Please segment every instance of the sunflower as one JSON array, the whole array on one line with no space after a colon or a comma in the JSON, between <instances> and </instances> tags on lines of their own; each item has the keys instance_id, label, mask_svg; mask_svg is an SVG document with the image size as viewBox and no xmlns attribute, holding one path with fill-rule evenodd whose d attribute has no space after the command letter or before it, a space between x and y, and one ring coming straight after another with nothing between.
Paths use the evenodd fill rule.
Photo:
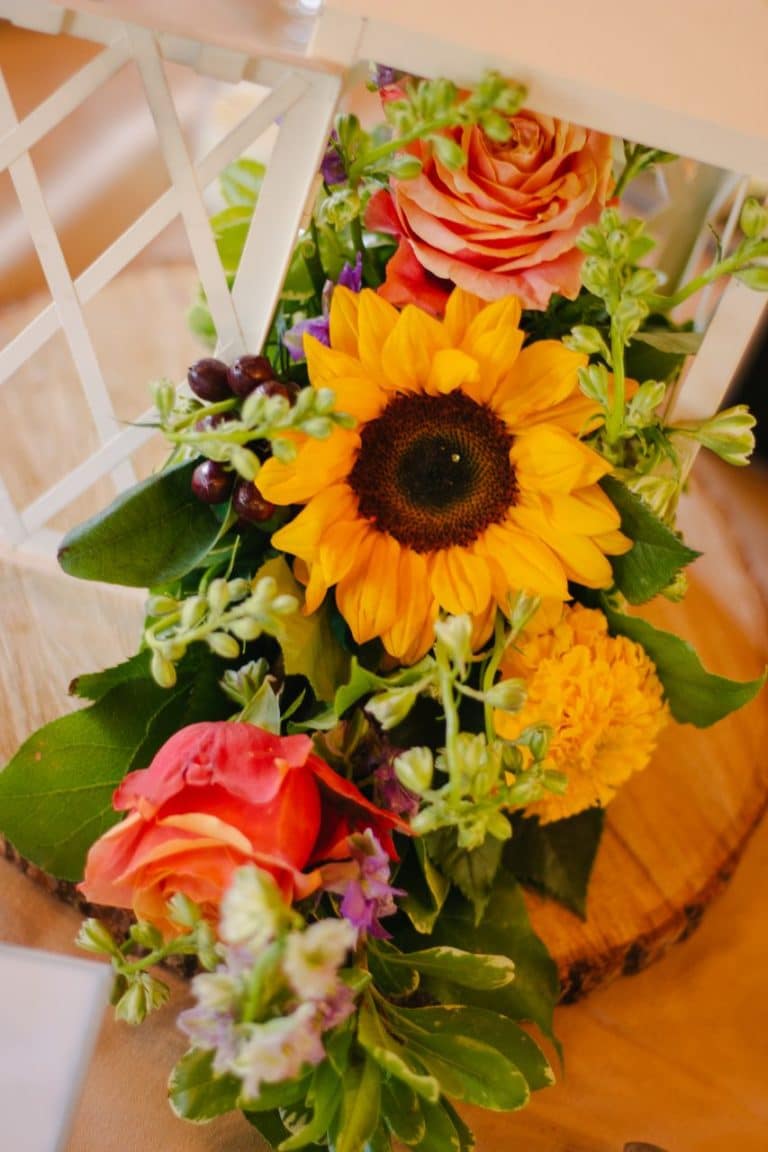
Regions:
<instances>
[{"instance_id":1,"label":"sunflower","mask_svg":"<svg viewBox=\"0 0 768 1152\"><path fill-rule=\"evenodd\" d=\"M612 585L609 555L624 552L631 544L619 531L620 515L597 484L611 466L577 437L596 412L578 391L577 370L586 359L555 341L541 341L524 348L520 304L513 296L487 305L459 288L451 293L442 322L410 304L400 312L370 289L355 294L340 287L334 291L330 315L330 347L305 336L305 352L312 386L333 388L337 408L357 418L353 430L336 427L328 439L299 438L294 461L268 460L256 481L266 499L277 505L304 504L304 508L272 537L274 546L298 558L297 570L306 580L306 612L315 610L333 586L338 607L358 644L379 637L387 651L402 663L414 662L432 645L438 612L471 614L480 640L488 635L498 606L504 611L515 589L565 601L569 579L595 589Z\"/></svg>"},{"instance_id":2,"label":"sunflower","mask_svg":"<svg viewBox=\"0 0 768 1152\"><path fill-rule=\"evenodd\" d=\"M504 677L521 677L526 683L526 704L517 714L496 713L496 729L500 735L513 740L529 725L547 723L554 732L548 749L548 764L567 776L567 790L561 795L550 793L526 810L527 815L537 815L542 823L569 817L589 807L606 805L630 776L648 766L660 732L670 718L655 666L641 645L623 636L610 637L604 613L578 605L546 604L513 649L508 649L501 671Z\"/></svg>"}]
</instances>

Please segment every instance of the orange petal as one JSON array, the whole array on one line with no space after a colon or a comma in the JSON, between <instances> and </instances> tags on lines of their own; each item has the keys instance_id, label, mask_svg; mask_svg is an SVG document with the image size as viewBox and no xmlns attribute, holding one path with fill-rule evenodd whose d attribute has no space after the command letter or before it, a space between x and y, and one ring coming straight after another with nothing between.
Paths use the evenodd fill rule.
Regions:
<instances>
[{"instance_id":1,"label":"orange petal","mask_svg":"<svg viewBox=\"0 0 768 1152\"><path fill-rule=\"evenodd\" d=\"M452 614L468 613L474 615L485 611L491 596L491 583L487 562L484 557L478 556L468 548L452 547L433 553L429 558L430 580L433 593L441 608Z\"/></svg>"},{"instance_id":2,"label":"orange petal","mask_svg":"<svg viewBox=\"0 0 768 1152\"><path fill-rule=\"evenodd\" d=\"M516 437L510 452L510 460L514 468L521 488L539 491L568 493L578 488L594 484L611 470L611 466L600 456L570 434L553 425L541 424L527 430Z\"/></svg>"},{"instance_id":3,"label":"orange petal","mask_svg":"<svg viewBox=\"0 0 768 1152\"><path fill-rule=\"evenodd\" d=\"M324 440L307 437L299 449L297 457L291 463L284 463L273 457L262 466L257 478L257 486L266 499L278 505L306 502L335 482L344 479L349 473L354 463L359 445L359 438L355 431L335 428L330 437Z\"/></svg>"},{"instance_id":4,"label":"orange petal","mask_svg":"<svg viewBox=\"0 0 768 1152\"><path fill-rule=\"evenodd\" d=\"M530 345L521 351L497 396L495 407L499 415L515 429L537 423L542 419L549 421L551 409L575 393L582 396L578 389L578 368L587 365L587 356L567 350L559 341L544 340Z\"/></svg>"}]
</instances>

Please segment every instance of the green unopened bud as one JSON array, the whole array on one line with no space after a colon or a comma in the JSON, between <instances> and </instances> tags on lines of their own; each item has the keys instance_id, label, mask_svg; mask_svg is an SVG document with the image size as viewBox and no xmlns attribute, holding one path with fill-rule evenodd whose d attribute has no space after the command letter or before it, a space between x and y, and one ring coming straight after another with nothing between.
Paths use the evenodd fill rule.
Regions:
<instances>
[{"instance_id":1,"label":"green unopened bud","mask_svg":"<svg viewBox=\"0 0 768 1152\"><path fill-rule=\"evenodd\" d=\"M417 795L421 795L430 789L434 772L434 763L432 751L427 747L416 746L409 749L396 757L393 766L398 779L403 786Z\"/></svg>"},{"instance_id":2,"label":"green unopened bud","mask_svg":"<svg viewBox=\"0 0 768 1152\"><path fill-rule=\"evenodd\" d=\"M250 482L254 481L260 470L260 462L257 456L248 449L242 446L236 445L231 450L229 457L229 461L232 468L242 478Z\"/></svg>"},{"instance_id":3,"label":"green unopened bud","mask_svg":"<svg viewBox=\"0 0 768 1152\"><path fill-rule=\"evenodd\" d=\"M250 582L243 578L237 578L229 581L229 588L231 600L237 601L245 598L250 593L251 587Z\"/></svg>"},{"instance_id":4,"label":"green unopened bud","mask_svg":"<svg viewBox=\"0 0 768 1152\"><path fill-rule=\"evenodd\" d=\"M177 677L176 671L173 663L163 657L159 652L155 651L152 656L150 668L152 677L159 686L165 688L170 688L175 685Z\"/></svg>"},{"instance_id":5,"label":"green unopened bud","mask_svg":"<svg viewBox=\"0 0 768 1152\"><path fill-rule=\"evenodd\" d=\"M510 601L510 608L509 615L512 635L513 639L523 631L534 617L540 606L541 598L520 590Z\"/></svg>"},{"instance_id":6,"label":"green unopened bud","mask_svg":"<svg viewBox=\"0 0 768 1152\"><path fill-rule=\"evenodd\" d=\"M204 597L200 596L191 596L185 600L182 606L180 620L182 629L187 630L193 629L204 617L207 613L208 609L208 603Z\"/></svg>"},{"instance_id":7,"label":"green unopened bud","mask_svg":"<svg viewBox=\"0 0 768 1152\"><path fill-rule=\"evenodd\" d=\"M436 135L429 137L438 161L450 170L458 170L466 163L466 157L464 151L458 143L450 137Z\"/></svg>"},{"instance_id":8,"label":"green unopened bud","mask_svg":"<svg viewBox=\"0 0 768 1152\"><path fill-rule=\"evenodd\" d=\"M166 639L157 641L156 648L157 652L167 661L174 663L182 659L186 651L186 645L183 639L176 638L170 639Z\"/></svg>"},{"instance_id":9,"label":"green unopened bud","mask_svg":"<svg viewBox=\"0 0 768 1152\"><path fill-rule=\"evenodd\" d=\"M624 291L627 295L641 297L654 292L661 286L664 278L660 272L649 268L637 268L624 286Z\"/></svg>"},{"instance_id":10,"label":"green unopened bud","mask_svg":"<svg viewBox=\"0 0 768 1152\"><path fill-rule=\"evenodd\" d=\"M327 439L332 433L334 426L332 421L326 416L316 416L304 421L301 426L303 431L310 436L317 439Z\"/></svg>"},{"instance_id":11,"label":"green unopened bud","mask_svg":"<svg viewBox=\"0 0 768 1152\"><path fill-rule=\"evenodd\" d=\"M365 706L365 711L374 717L383 730L388 730L396 726L405 719L415 704L418 694L412 687L390 689L378 694L370 699Z\"/></svg>"},{"instance_id":12,"label":"green unopened bud","mask_svg":"<svg viewBox=\"0 0 768 1152\"><path fill-rule=\"evenodd\" d=\"M605 250L605 245L604 238L600 230L593 226L588 226L583 228L577 239L577 247L583 252L591 256L599 256L604 254Z\"/></svg>"},{"instance_id":13,"label":"green unopened bud","mask_svg":"<svg viewBox=\"0 0 768 1152\"><path fill-rule=\"evenodd\" d=\"M608 350L604 339L597 328L587 325L576 325L568 336L564 337L563 342L566 347L573 351L589 355L598 354L604 357L608 358Z\"/></svg>"},{"instance_id":14,"label":"green unopened bud","mask_svg":"<svg viewBox=\"0 0 768 1152\"><path fill-rule=\"evenodd\" d=\"M117 957L120 953L116 943L107 927L100 920L93 918L88 918L81 926L76 938L75 942L78 947L89 952Z\"/></svg>"},{"instance_id":15,"label":"green unopened bud","mask_svg":"<svg viewBox=\"0 0 768 1152\"><path fill-rule=\"evenodd\" d=\"M689 423L671 427L671 431L681 431L695 439L704 446L730 464L738 466L746 466L755 447L754 427L756 420L746 405L739 405L723 410L708 420L697 424Z\"/></svg>"},{"instance_id":16,"label":"green unopened bud","mask_svg":"<svg viewBox=\"0 0 768 1152\"><path fill-rule=\"evenodd\" d=\"M143 1022L149 1010L147 992L140 980L134 980L120 998L115 1007L115 1018L131 1025L137 1025Z\"/></svg>"},{"instance_id":17,"label":"green unopened bud","mask_svg":"<svg viewBox=\"0 0 768 1152\"><path fill-rule=\"evenodd\" d=\"M608 268L604 260L597 256L588 256L583 265L581 274L582 282L589 292L600 297L604 296L609 286L609 275Z\"/></svg>"},{"instance_id":18,"label":"green unopened bud","mask_svg":"<svg viewBox=\"0 0 768 1152\"><path fill-rule=\"evenodd\" d=\"M742 232L747 239L759 239L768 229L768 207L764 206L755 197L748 197L744 202L740 216L739 225Z\"/></svg>"},{"instance_id":19,"label":"green unopened bud","mask_svg":"<svg viewBox=\"0 0 768 1152\"><path fill-rule=\"evenodd\" d=\"M472 623L468 614L456 616L450 616L435 623L435 632L439 642L446 648L453 662L457 665L463 667L471 656Z\"/></svg>"},{"instance_id":20,"label":"green unopened bud","mask_svg":"<svg viewBox=\"0 0 768 1152\"><path fill-rule=\"evenodd\" d=\"M485 135L491 140L497 143L506 143L510 140L512 133L512 127L507 117L495 111L489 111L480 118L480 125Z\"/></svg>"},{"instance_id":21,"label":"green unopened bud","mask_svg":"<svg viewBox=\"0 0 768 1152\"><path fill-rule=\"evenodd\" d=\"M622 476L623 481L629 489L643 501L661 520L666 521L674 509L679 489L677 481L673 477L657 476L652 474L638 475L631 473L626 478Z\"/></svg>"},{"instance_id":22,"label":"green unopened bud","mask_svg":"<svg viewBox=\"0 0 768 1152\"><path fill-rule=\"evenodd\" d=\"M281 615L289 615L298 611L299 603L297 597L290 594L281 594L273 598L271 605L271 611L276 614Z\"/></svg>"},{"instance_id":23,"label":"green unopened bud","mask_svg":"<svg viewBox=\"0 0 768 1152\"><path fill-rule=\"evenodd\" d=\"M213 632L206 638L209 648L217 655L225 659L235 659L239 656L241 651L239 642L232 636L223 632Z\"/></svg>"},{"instance_id":24,"label":"green unopened bud","mask_svg":"<svg viewBox=\"0 0 768 1152\"><path fill-rule=\"evenodd\" d=\"M132 925L129 934L131 940L136 946L150 951L155 949L162 944L162 935L155 926L146 922L141 921Z\"/></svg>"},{"instance_id":25,"label":"green unopened bud","mask_svg":"<svg viewBox=\"0 0 768 1152\"><path fill-rule=\"evenodd\" d=\"M687 594L688 588L688 579L685 572L681 571L676 574L672 582L665 587L661 593L664 597L674 603L682 602Z\"/></svg>"},{"instance_id":26,"label":"green unopened bud","mask_svg":"<svg viewBox=\"0 0 768 1152\"><path fill-rule=\"evenodd\" d=\"M229 623L228 627L231 633L239 640L243 642L249 642L256 639L262 634L263 630L262 624L254 618L243 617Z\"/></svg>"},{"instance_id":27,"label":"green unopened bud","mask_svg":"<svg viewBox=\"0 0 768 1152\"><path fill-rule=\"evenodd\" d=\"M756 291L768 291L768 265L751 265L735 273L736 278L750 288Z\"/></svg>"},{"instance_id":28,"label":"green unopened bud","mask_svg":"<svg viewBox=\"0 0 768 1152\"><path fill-rule=\"evenodd\" d=\"M627 423L634 428L645 427L655 416L655 412L664 399L666 392L666 386L664 382L658 381L646 381L637 390L630 403L627 415Z\"/></svg>"},{"instance_id":29,"label":"green unopened bud","mask_svg":"<svg viewBox=\"0 0 768 1152\"><path fill-rule=\"evenodd\" d=\"M151 384L151 394L154 405L163 421L167 420L172 413L175 405L176 393L176 388L169 380L161 380Z\"/></svg>"},{"instance_id":30,"label":"green unopened bud","mask_svg":"<svg viewBox=\"0 0 768 1152\"><path fill-rule=\"evenodd\" d=\"M491 812L487 820L485 830L487 835L489 835L500 841L504 842L510 839L512 835L512 827L508 818L502 811L496 810Z\"/></svg>"},{"instance_id":31,"label":"green unopened bud","mask_svg":"<svg viewBox=\"0 0 768 1152\"><path fill-rule=\"evenodd\" d=\"M614 228L606 234L606 243L609 256L615 262L620 262L625 258L627 250L628 238L625 232L622 228Z\"/></svg>"},{"instance_id":32,"label":"green unopened bud","mask_svg":"<svg viewBox=\"0 0 768 1152\"><path fill-rule=\"evenodd\" d=\"M168 916L172 923L182 928L194 928L201 919L202 915L200 907L183 893L177 891L166 904Z\"/></svg>"},{"instance_id":33,"label":"green unopened bud","mask_svg":"<svg viewBox=\"0 0 768 1152\"><path fill-rule=\"evenodd\" d=\"M231 600L231 591L228 582L222 578L217 578L212 581L207 590L206 598L207 603L214 612L219 613L223 613L228 606Z\"/></svg>"},{"instance_id":34,"label":"green unopened bud","mask_svg":"<svg viewBox=\"0 0 768 1152\"><path fill-rule=\"evenodd\" d=\"M485 693L485 701L490 707L513 713L519 711L524 705L526 698L526 690L524 681L517 679L508 679L497 682Z\"/></svg>"},{"instance_id":35,"label":"green unopened bud","mask_svg":"<svg viewBox=\"0 0 768 1152\"><path fill-rule=\"evenodd\" d=\"M157 618L163 616L175 613L178 609L179 603L174 597L157 594L149 597L146 603L146 612L148 616Z\"/></svg>"},{"instance_id":36,"label":"green unopened bud","mask_svg":"<svg viewBox=\"0 0 768 1152\"><path fill-rule=\"evenodd\" d=\"M295 460L297 453L296 445L291 441L282 437L278 437L271 440L272 455L282 463L291 463Z\"/></svg>"},{"instance_id":37,"label":"green unopened bud","mask_svg":"<svg viewBox=\"0 0 768 1152\"><path fill-rule=\"evenodd\" d=\"M141 977L141 983L144 991L147 1013L157 1010L167 1002L170 996L170 989L163 981L147 973L143 973Z\"/></svg>"},{"instance_id":38,"label":"green unopened bud","mask_svg":"<svg viewBox=\"0 0 768 1152\"><path fill-rule=\"evenodd\" d=\"M578 379L580 389L585 396L599 404L604 408L608 406L609 398L609 385L607 368L601 364L594 364L578 369Z\"/></svg>"},{"instance_id":39,"label":"green unopened bud","mask_svg":"<svg viewBox=\"0 0 768 1152\"><path fill-rule=\"evenodd\" d=\"M388 168L391 175L397 180L408 180L416 178L421 174L422 168L422 163L417 157L404 153L399 153L394 156L389 163Z\"/></svg>"},{"instance_id":40,"label":"green unopened bud","mask_svg":"<svg viewBox=\"0 0 768 1152\"><path fill-rule=\"evenodd\" d=\"M335 393L331 388L321 387L314 391L314 410L319 415L325 415L333 411L335 403Z\"/></svg>"}]
</instances>

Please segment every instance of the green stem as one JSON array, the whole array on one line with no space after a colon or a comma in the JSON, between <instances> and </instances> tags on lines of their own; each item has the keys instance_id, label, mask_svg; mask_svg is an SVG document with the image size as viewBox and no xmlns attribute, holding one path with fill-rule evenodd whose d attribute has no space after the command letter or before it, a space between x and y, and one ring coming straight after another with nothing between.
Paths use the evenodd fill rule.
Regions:
<instances>
[{"instance_id":1,"label":"green stem","mask_svg":"<svg viewBox=\"0 0 768 1152\"><path fill-rule=\"evenodd\" d=\"M348 173L348 181L351 187L355 188L360 182L366 169L376 164L388 156L398 151L402 151L407 145L432 133L453 126L457 121L454 109L452 113L419 124L403 136L392 139L383 143L370 151L363 153L350 167Z\"/></svg>"},{"instance_id":2,"label":"green stem","mask_svg":"<svg viewBox=\"0 0 768 1152\"><path fill-rule=\"evenodd\" d=\"M506 646L504 633L505 627L501 616L497 615L495 625L494 646L490 657L483 672L482 683L482 689L484 694L488 692L495 682ZM495 726L493 720L493 708L484 702L484 716L486 740L490 746L496 738Z\"/></svg>"},{"instance_id":3,"label":"green stem","mask_svg":"<svg viewBox=\"0 0 768 1152\"><path fill-rule=\"evenodd\" d=\"M698 276L694 278L672 295L668 296L653 294L647 297L648 304L652 312L663 312L670 311L702 289L720 278L738 271L750 263L755 257L754 253L747 254L737 251L731 256L715 263Z\"/></svg>"},{"instance_id":4,"label":"green stem","mask_svg":"<svg viewBox=\"0 0 768 1152\"><path fill-rule=\"evenodd\" d=\"M438 675L438 684L445 717L446 738L445 743L445 756L449 774L450 788L454 800L458 801L461 795L459 775L457 770L458 758L459 715L454 692L454 680L447 655L442 649L442 645L438 644L436 651L436 660Z\"/></svg>"},{"instance_id":5,"label":"green stem","mask_svg":"<svg viewBox=\"0 0 768 1152\"><path fill-rule=\"evenodd\" d=\"M313 245L313 250L311 254L302 253L303 258L320 305L325 282L328 278L319 255L319 237L315 219L312 215L310 222L310 233Z\"/></svg>"},{"instance_id":6,"label":"green stem","mask_svg":"<svg viewBox=\"0 0 768 1152\"><path fill-rule=\"evenodd\" d=\"M611 322L611 352L614 386L613 395L610 407L606 415L606 439L610 445L616 444L620 437L624 424L625 413L626 393L624 361L624 344L613 316Z\"/></svg>"}]
</instances>

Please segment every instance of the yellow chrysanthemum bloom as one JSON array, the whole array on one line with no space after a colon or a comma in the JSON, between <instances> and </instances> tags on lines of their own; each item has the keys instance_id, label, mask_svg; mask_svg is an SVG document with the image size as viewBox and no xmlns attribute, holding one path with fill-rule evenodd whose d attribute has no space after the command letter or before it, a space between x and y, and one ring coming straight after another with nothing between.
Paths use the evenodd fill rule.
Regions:
<instances>
[{"instance_id":1,"label":"yellow chrysanthemum bloom","mask_svg":"<svg viewBox=\"0 0 768 1152\"><path fill-rule=\"evenodd\" d=\"M604 613L577 605L547 605L506 658L501 671L505 677L520 677L526 682L527 700L520 713L496 713L497 733L514 740L526 726L546 723L555 731L548 752L548 765L565 774L568 782L564 795L551 794L527 808L526 815L537 815L542 823L562 819L594 806L605 806L630 776L648 766L659 733L670 718L655 667L641 645L622 636L610 637ZM554 608L555 622L546 623Z\"/></svg>"},{"instance_id":2,"label":"yellow chrysanthemum bloom","mask_svg":"<svg viewBox=\"0 0 768 1152\"><path fill-rule=\"evenodd\" d=\"M307 505L273 537L274 546L299 558L299 572L307 579L306 610L312 612L334 585L338 607L358 644L379 636L388 652L404 664L417 660L434 642L434 623L440 611L474 616L477 636L489 634L497 606L505 608L512 589L566 600L569 579L590 587L610 586L613 577L606 555L624 552L631 544L619 531L620 517L597 483L611 467L576 437L596 411L578 391L577 370L587 360L556 341L540 341L523 349L519 302L511 297L487 305L458 288L451 294L443 322L410 305L400 312L369 289L356 294L337 286L330 311L330 348L307 336L304 345L312 386L333 388L337 407L358 420L351 430L336 427L328 439L298 438L296 458L289 464L270 458L256 481L266 499L277 505Z\"/></svg>"}]
</instances>

